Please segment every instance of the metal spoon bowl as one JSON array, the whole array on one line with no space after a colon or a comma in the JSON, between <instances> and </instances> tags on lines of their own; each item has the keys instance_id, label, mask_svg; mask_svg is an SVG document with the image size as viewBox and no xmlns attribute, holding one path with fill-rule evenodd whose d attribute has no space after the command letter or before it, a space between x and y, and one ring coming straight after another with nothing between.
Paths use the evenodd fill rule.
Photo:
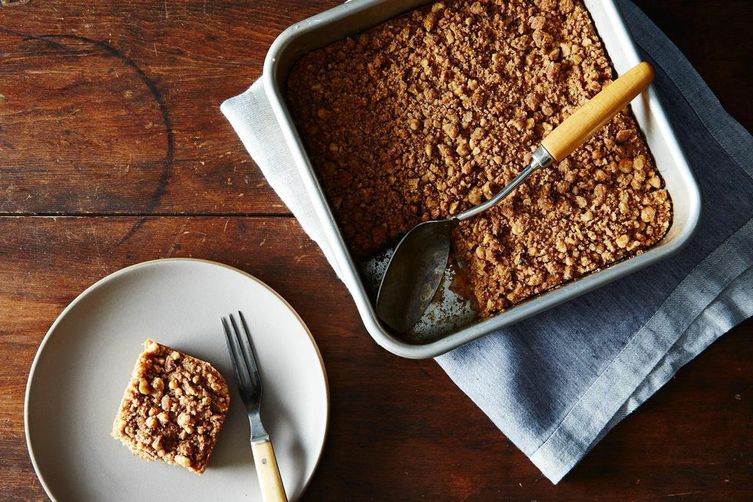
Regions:
<instances>
[{"instance_id":1,"label":"metal spoon bowl","mask_svg":"<svg viewBox=\"0 0 753 502\"><path fill-rule=\"evenodd\" d=\"M541 147L534 152L531 164L517 176L496 195L484 203L469 209L450 219L426 221L414 227L401 239L389 261L377 295L377 316L390 327L399 332L406 332L417 323L432 300L441 282L448 263L452 232L459 223L491 208L504 198L535 171L552 163L553 159L545 148Z\"/></svg>"}]
</instances>

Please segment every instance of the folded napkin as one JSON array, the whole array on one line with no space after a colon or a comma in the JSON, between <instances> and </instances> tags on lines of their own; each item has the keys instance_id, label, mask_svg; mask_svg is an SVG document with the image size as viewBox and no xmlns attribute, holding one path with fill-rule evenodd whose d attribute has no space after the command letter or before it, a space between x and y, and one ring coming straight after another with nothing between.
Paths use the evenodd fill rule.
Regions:
<instances>
[{"instance_id":1,"label":"folded napkin","mask_svg":"<svg viewBox=\"0 0 753 502\"><path fill-rule=\"evenodd\" d=\"M492 421L554 484L561 480L612 427L643 403L679 369L725 332L753 314L753 137L722 109L721 105L683 55L630 0L617 1L635 42L657 71L655 84L704 196L700 228L685 250L665 261L535 317L482 338L436 359L449 376L488 416ZM246 93L224 102L221 108L269 182L333 265L332 254L265 96L261 82L256 81Z\"/></svg>"}]
</instances>

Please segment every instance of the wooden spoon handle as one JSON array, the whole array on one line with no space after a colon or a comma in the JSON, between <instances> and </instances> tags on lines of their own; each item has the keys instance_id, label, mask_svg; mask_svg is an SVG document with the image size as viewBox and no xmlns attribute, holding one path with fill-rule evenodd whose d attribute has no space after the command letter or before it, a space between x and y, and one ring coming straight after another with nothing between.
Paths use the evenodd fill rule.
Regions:
<instances>
[{"instance_id":1,"label":"wooden spoon handle","mask_svg":"<svg viewBox=\"0 0 753 502\"><path fill-rule=\"evenodd\" d=\"M560 161L585 142L604 124L627 105L630 101L647 88L654 78L654 69L648 62L642 62L633 68L606 87L566 119L542 141L542 145L556 161Z\"/></svg>"},{"instance_id":2,"label":"wooden spoon handle","mask_svg":"<svg viewBox=\"0 0 753 502\"><path fill-rule=\"evenodd\" d=\"M271 440L267 440L256 443L252 443L252 449L255 465L262 495L263 502L287 502L287 499L273 447Z\"/></svg>"}]
</instances>

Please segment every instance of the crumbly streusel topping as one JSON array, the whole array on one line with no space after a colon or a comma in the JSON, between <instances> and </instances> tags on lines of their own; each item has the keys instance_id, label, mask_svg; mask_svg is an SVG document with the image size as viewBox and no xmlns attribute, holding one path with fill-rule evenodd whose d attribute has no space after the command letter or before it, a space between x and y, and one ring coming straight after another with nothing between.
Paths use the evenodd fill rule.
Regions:
<instances>
[{"instance_id":1,"label":"crumbly streusel topping","mask_svg":"<svg viewBox=\"0 0 753 502\"><path fill-rule=\"evenodd\" d=\"M114 426L112 435L142 458L180 465L200 474L205 470L229 408L230 398L228 387L222 375L208 363L172 349L149 339L144 343L144 351L139 357L124 395Z\"/></svg>"},{"instance_id":2,"label":"crumbly streusel topping","mask_svg":"<svg viewBox=\"0 0 753 502\"><path fill-rule=\"evenodd\" d=\"M367 257L392 243L418 222L436 218L444 218L487 200L529 163L532 152L545 135L612 80L613 68L581 0L442 1L383 23L377 27L305 55L292 69L288 82L288 99L296 122L343 233L354 254ZM490 315L538 293L645 250L662 239L672 219L671 203L653 159L629 109L619 114L566 160L536 173L503 202L485 214L462 224L453 235L454 258L463 265L474 299L483 315Z\"/></svg>"}]
</instances>

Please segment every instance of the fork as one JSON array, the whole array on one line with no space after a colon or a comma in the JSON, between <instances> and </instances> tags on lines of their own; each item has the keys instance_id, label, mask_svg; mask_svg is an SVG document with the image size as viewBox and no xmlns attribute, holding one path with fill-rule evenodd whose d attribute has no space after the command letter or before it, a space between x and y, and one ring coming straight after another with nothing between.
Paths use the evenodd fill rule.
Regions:
<instances>
[{"instance_id":1,"label":"fork","mask_svg":"<svg viewBox=\"0 0 753 502\"><path fill-rule=\"evenodd\" d=\"M242 332L239 328L233 315L221 319L224 330L229 351L235 372L236 380L241 398L246 408L251 428L251 444L255 466L260 485L263 501L268 502L287 501L286 495L280 474L272 442L262 423L260 412L260 408L262 393L262 384L256 356L253 344L246 321L243 315L239 310L238 314Z\"/></svg>"}]
</instances>

